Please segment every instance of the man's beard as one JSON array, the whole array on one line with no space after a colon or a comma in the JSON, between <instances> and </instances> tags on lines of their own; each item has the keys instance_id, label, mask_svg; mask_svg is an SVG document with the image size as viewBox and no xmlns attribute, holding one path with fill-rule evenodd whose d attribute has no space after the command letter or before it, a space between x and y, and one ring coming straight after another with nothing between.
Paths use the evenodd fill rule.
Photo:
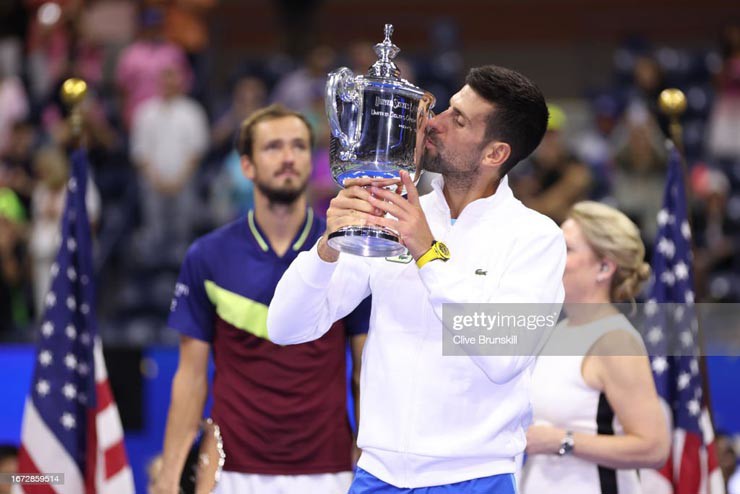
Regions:
<instances>
[{"instance_id":1,"label":"man's beard","mask_svg":"<svg viewBox=\"0 0 740 494\"><path fill-rule=\"evenodd\" d=\"M277 205L290 205L296 202L304 193L308 186L308 182L307 180L295 188L274 188L264 183L257 181L254 182L255 187L265 196L270 204Z\"/></svg>"},{"instance_id":2,"label":"man's beard","mask_svg":"<svg viewBox=\"0 0 740 494\"><path fill-rule=\"evenodd\" d=\"M443 157L441 150L438 146L434 155L429 149L424 149L420 160L421 168L426 171L442 174L445 178L446 182L458 184L464 188L470 187L477 179L479 167L476 160L479 151L471 152L470 155L462 158L458 156L456 161L461 162L466 162L467 168L459 169L454 166L449 159Z\"/></svg>"},{"instance_id":3,"label":"man's beard","mask_svg":"<svg viewBox=\"0 0 740 494\"><path fill-rule=\"evenodd\" d=\"M426 171L443 174L450 170L449 162L442 157L438 150L435 156L428 149L424 149L420 160L421 168Z\"/></svg>"}]
</instances>

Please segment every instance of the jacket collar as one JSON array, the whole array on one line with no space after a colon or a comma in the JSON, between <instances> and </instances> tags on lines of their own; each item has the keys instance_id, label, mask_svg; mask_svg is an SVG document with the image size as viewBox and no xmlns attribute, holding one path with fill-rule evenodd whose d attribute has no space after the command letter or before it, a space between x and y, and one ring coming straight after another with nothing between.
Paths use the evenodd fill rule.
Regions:
<instances>
[{"instance_id":1,"label":"jacket collar","mask_svg":"<svg viewBox=\"0 0 740 494\"><path fill-rule=\"evenodd\" d=\"M510 200L514 198L513 193L508 183L508 177L506 175L500 182L494 194L475 200L466 206L461 213L459 217L472 218L478 218L490 213L493 209L498 208ZM451 213L443 192L444 182L444 177L440 175L431 180L433 202L434 206L449 216Z\"/></svg>"}]
</instances>

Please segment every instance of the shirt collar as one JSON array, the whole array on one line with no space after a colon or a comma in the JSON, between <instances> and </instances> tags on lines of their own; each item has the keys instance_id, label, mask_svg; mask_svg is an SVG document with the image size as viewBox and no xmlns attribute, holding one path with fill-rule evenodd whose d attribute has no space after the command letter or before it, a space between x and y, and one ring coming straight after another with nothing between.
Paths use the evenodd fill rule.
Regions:
<instances>
[{"instance_id":1,"label":"shirt collar","mask_svg":"<svg viewBox=\"0 0 740 494\"><path fill-rule=\"evenodd\" d=\"M314 213L312 208L308 207L306 211L305 220L304 224L295 237L291 246L291 250L295 252L299 251L304 245L310 233L314 217ZM264 253L272 250L267 240L256 222L255 217L254 210L250 209L247 216L247 220L250 233L259 247Z\"/></svg>"},{"instance_id":2,"label":"shirt collar","mask_svg":"<svg viewBox=\"0 0 740 494\"><path fill-rule=\"evenodd\" d=\"M476 200L467 205L460 214L460 216L467 216L478 217L484 215L492 209L498 207L511 198L513 198L513 193L508 183L508 177L504 176L500 182L494 194ZM443 211L450 215L450 211L443 192L444 182L444 177L440 175L432 179L431 184L433 190L432 193L435 199L434 204Z\"/></svg>"}]
</instances>

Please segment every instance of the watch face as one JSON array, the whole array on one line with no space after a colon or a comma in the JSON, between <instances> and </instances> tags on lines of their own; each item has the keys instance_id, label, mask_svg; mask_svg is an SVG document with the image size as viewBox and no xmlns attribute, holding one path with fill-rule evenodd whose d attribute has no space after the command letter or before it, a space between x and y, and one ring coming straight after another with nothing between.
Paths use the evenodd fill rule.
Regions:
<instances>
[{"instance_id":1,"label":"watch face","mask_svg":"<svg viewBox=\"0 0 740 494\"><path fill-rule=\"evenodd\" d=\"M445 244L437 241L436 246L439 253L439 254L446 258L449 258L450 256L449 250Z\"/></svg>"}]
</instances>

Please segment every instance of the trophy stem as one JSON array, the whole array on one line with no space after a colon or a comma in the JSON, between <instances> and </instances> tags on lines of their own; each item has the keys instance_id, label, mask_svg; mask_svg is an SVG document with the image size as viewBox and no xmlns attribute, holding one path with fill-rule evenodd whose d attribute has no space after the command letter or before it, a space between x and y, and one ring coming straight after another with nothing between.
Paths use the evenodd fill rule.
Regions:
<instances>
[{"instance_id":1,"label":"trophy stem","mask_svg":"<svg viewBox=\"0 0 740 494\"><path fill-rule=\"evenodd\" d=\"M382 227L368 226L350 226L341 228L335 232L330 234L328 238L328 245L332 248L341 252L368 257L391 257L403 254L407 250L400 242L398 235L391 231Z\"/></svg>"}]
</instances>

